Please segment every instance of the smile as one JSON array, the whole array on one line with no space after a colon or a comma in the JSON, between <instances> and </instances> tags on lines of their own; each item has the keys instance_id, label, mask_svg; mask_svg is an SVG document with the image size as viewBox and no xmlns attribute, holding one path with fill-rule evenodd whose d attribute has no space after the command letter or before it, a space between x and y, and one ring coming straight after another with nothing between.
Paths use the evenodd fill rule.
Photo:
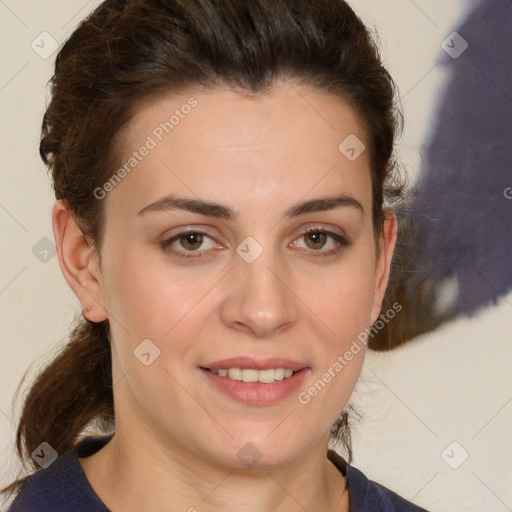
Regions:
<instances>
[{"instance_id":1,"label":"smile","mask_svg":"<svg viewBox=\"0 0 512 512\"><path fill-rule=\"evenodd\" d=\"M223 377L238 381L242 381L248 383L258 382L267 384L282 380L292 376L295 372L290 369L279 368L261 369L263 370L239 368L230 368L228 369L208 369L213 373Z\"/></svg>"},{"instance_id":2,"label":"smile","mask_svg":"<svg viewBox=\"0 0 512 512\"><path fill-rule=\"evenodd\" d=\"M215 393L219 392L223 395L236 401L251 405L257 405L261 406L274 404L294 394L303 384L311 369L306 367L299 370L285 369L281 367L262 369L251 369L234 367L226 369L221 368L213 369L203 367L199 369L207 379L209 388Z\"/></svg>"}]
</instances>

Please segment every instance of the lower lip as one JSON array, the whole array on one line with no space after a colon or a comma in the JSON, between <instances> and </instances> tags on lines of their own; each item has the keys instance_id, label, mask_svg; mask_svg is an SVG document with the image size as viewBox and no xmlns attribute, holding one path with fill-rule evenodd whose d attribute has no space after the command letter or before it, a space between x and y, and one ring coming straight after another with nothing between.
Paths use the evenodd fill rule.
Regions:
<instances>
[{"instance_id":1,"label":"lower lip","mask_svg":"<svg viewBox=\"0 0 512 512\"><path fill-rule=\"evenodd\" d=\"M305 368L282 380L271 383L247 383L243 381L238 381L227 377L223 377L201 368L201 370L214 386L231 398L240 402L253 405L267 405L275 403L289 396L300 387L306 377L309 368Z\"/></svg>"}]
</instances>

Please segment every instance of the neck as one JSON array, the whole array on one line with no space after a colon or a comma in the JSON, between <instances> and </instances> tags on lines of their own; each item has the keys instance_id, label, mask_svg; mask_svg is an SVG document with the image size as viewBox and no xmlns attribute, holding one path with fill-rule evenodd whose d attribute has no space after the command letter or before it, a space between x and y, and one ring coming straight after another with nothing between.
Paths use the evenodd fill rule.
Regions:
<instances>
[{"instance_id":1,"label":"neck","mask_svg":"<svg viewBox=\"0 0 512 512\"><path fill-rule=\"evenodd\" d=\"M111 511L159 510L163 511L216 512L223 510L243 510L247 512L275 511L290 512L313 510L320 512L349 511L349 502L344 477L326 457L328 438L324 439L302 455L278 466L235 469L222 466L169 442L164 450L161 441L143 432L126 433L116 424L116 433L109 443L95 454L80 460L85 473L94 490Z\"/></svg>"}]
</instances>

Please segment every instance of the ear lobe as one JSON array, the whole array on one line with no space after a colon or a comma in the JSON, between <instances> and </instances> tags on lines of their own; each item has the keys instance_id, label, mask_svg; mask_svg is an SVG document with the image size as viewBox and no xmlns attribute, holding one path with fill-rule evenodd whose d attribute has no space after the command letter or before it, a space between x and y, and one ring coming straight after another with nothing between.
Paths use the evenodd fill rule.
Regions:
<instances>
[{"instance_id":1,"label":"ear lobe","mask_svg":"<svg viewBox=\"0 0 512 512\"><path fill-rule=\"evenodd\" d=\"M52 218L52 223L60 267L65 279L81 303L84 317L93 322L99 322L108 318L103 304L101 285L101 276L97 253L91 241L86 238L78 226L72 214L63 201L59 200L53 205Z\"/></svg>"},{"instance_id":2,"label":"ear lobe","mask_svg":"<svg viewBox=\"0 0 512 512\"><path fill-rule=\"evenodd\" d=\"M391 264L397 238L397 221L394 213L390 210L386 212L386 218L379 239L379 252L376 265L373 301L371 315L371 321L372 325L377 320L381 310L382 304L389 279Z\"/></svg>"}]
</instances>

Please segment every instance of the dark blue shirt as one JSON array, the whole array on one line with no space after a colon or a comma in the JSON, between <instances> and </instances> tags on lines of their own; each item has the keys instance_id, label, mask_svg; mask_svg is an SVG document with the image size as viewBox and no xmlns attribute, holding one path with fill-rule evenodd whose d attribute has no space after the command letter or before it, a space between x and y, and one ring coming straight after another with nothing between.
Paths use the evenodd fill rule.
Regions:
<instances>
[{"instance_id":1,"label":"dark blue shirt","mask_svg":"<svg viewBox=\"0 0 512 512\"><path fill-rule=\"evenodd\" d=\"M70 451L60 456L48 467L38 470L25 481L20 492L10 507L9 512L109 512L109 510L93 490L80 464L79 459L93 454L105 445L111 438L113 434L101 436L91 436L83 439ZM426 510L410 503L382 485L370 480L360 471L346 462L342 457L332 450L328 450L328 458L345 477L350 495L350 512L427 512Z\"/></svg>"}]
</instances>

